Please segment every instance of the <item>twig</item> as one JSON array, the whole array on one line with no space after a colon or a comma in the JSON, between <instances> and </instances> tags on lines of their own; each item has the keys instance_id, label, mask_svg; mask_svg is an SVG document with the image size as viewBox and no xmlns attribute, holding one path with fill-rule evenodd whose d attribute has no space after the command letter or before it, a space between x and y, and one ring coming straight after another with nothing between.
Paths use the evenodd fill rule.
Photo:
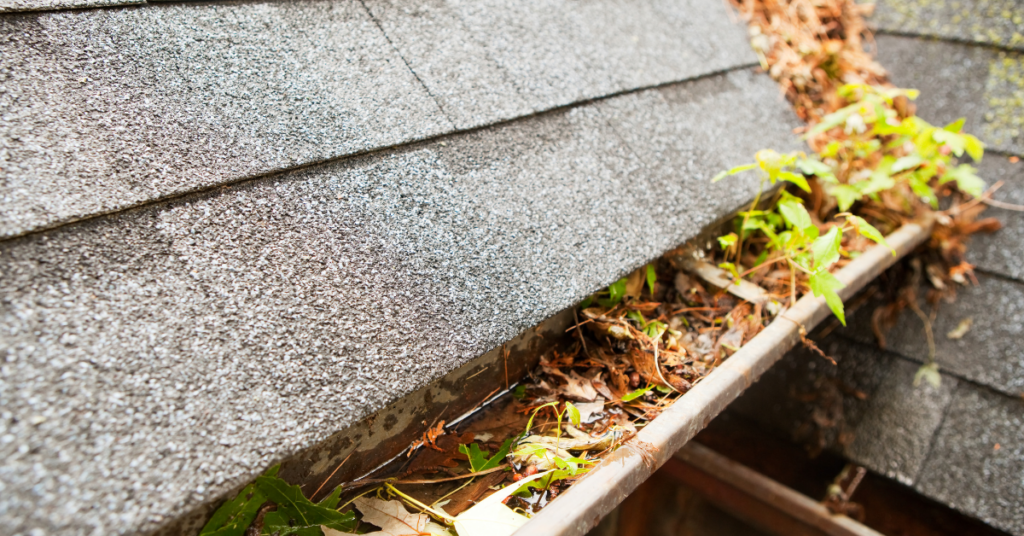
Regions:
<instances>
[{"instance_id":1,"label":"twig","mask_svg":"<svg viewBox=\"0 0 1024 536\"><path fill-rule=\"evenodd\" d=\"M448 493L443 496L439 498L430 505L432 507L436 507L436 505L445 499L456 493L460 491L469 485L474 481L475 477L471 477L467 482Z\"/></svg>"},{"instance_id":2,"label":"twig","mask_svg":"<svg viewBox=\"0 0 1024 536\"><path fill-rule=\"evenodd\" d=\"M807 332L804 326L800 324L799 329L799 333L801 341L806 348L832 363L833 366L837 365L835 359L825 353L818 347L814 341L810 340L807 336Z\"/></svg>"},{"instance_id":3,"label":"twig","mask_svg":"<svg viewBox=\"0 0 1024 536\"><path fill-rule=\"evenodd\" d=\"M741 273L739 277L743 277L749 274L767 266L779 261L783 260L787 260L787 257L776 257L775 259L769 260L762 263Z\"/></svg>"},{"instance_id":4,"label":"twig","mask_svg":"<svg viewBox=\"0 0 1024 536\"><path fill-rule=\"evenodd\" d=\"M575 307L573 309L574 318L576 323L575 329L576 328L578 334L586 356L589 358L591 357L587 348L584 336L580 328L580 325L577 313Z\"/></svg>"},{"instance_id":5,"label":"twig","mask_svg":"<svg viewBox=\"0 0 1024 536\"><path fill-rule=\"evenodd\" d=\"M982 202L990 206L1006 210L1024 212L1024 205L1020 205L1007 203L990 199L984 199Z\"/></svg>"},{"instance_id":6,"label":"twig","mask_svg":"<svg viewBox=\"0 0 1024 536\"><path fill-rule=\"evenodd\" d=\"M1004 181L998 181L996 183L980 196L971 200L963 205L957 205L939 214L948 215L956 215L980 203L987 203L988 198L990 198L992 194L1004 185Z\"/></svg>"},{"instance_id":7,"label":"twig","mask_svg":"<svg viewBox=\"0 0 1024 536\"><path fill-rule=\"evenodd\" d=\"M335 474L347 461L352 455L356 451L353 451L343 460L321 484L313 493L310 497L311 500L315 498L317 494Z\"/></svg>"},{"instance_id":8,"label":"twig","mask_svg":"<svg viewBox=\"0 0 1024 536\"><path fill-rule=\"evenodd\" d=\"M434 479L404 480L394 481L395 484L430 484L447 482L489 474L506 468L509 466L503 465L497 467L477 472L468 473L461 475L439 479ZM383 479L377 482L387 482L387 479Z\"/></svg>"},{"instance_id":9,"label":"twig","mask_svg":"<svg viewBox=\"0 0 1024 536\"><path fill-rule=\"evenodd\" d=\"M931 319L921 309L917 301L916 288L914 288L909 294L907 301L909 307L923 322L926 336L929 354L928 359L928 363L934 363L936 355L936 347L933 332ZM921 267L919 262L914 265L915 273L911 283L913 285L917 285L921 278Z\"/></svg>"},{"instance_id":10,"label":"twig","mask_svg":"<svg viewBox=\"0 0 1024 536\"><path fill-rule=\"evenodd\" d=\"M504 370L506 389L507 390L509 389L508 372L508 367L507 363L509 352L506 345L504 343L502 346L502 351L504 363Z\"/></svg>"},{"instance_id":11,"label":"twig","mask_svg":"<svg viewBox=\"0 0 1024 536\"><path fill-rule=\"evenodd\" d=\"M785 257L790 268L790 302L789 307L792 308L795 304L797 298L796 291L796 271L794 267L794 263L788 257Z\"/></svg>"},{"instance_id":12,"label":"twig","mask_svg":"<svg viewBox=\"0 0 1024 536\"><path fill-rule=\"evenodd\" d=\"M443 519L450 523L455 523L455 518L443 512L436 510L408 495L400 491L388 482L384 486L390 491L411 504L421 509L430 513L439 519Z\"/></svg>"},{"instance_id":13,"label":"twig","mask_svg":"<svg viewBox=\"0 0 1024 536\"><path fill-rule=\"evenodd\" d=\"M565 330L566 333L573 330L578 328L580 326L585 325L589 323L594 321L594 319L588 319L582 322L578 322L578 317L576 317L577 323L574 325L570 327Z\"/></svg>"}]
</instances>

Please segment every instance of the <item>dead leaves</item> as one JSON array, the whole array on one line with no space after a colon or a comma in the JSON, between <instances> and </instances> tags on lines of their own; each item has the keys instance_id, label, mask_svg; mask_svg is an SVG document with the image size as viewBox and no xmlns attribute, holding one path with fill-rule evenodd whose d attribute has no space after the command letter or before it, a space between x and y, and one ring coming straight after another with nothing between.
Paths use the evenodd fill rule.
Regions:
<instances>
[{"instance_id":1,"label":"dead leaves","mask_svg":"<svg viewBox=\"0 0 1024 536\"><path fill-rule=\"evenodd\" d=\"M427 535L450 536L446 528L436 523L427 514L413 514L408 512L402 503L397 500L384 501L376 498L357 498L352 502L362 515L362 522L378 526L380 530L363 534L366 536L414 536ZM354 536L354 533L344 532L323 525L322 529L324 536Z\"/></svg>"},{"instance_id":2,"label":"dead leaves","mask_svg":"<svg viewBox=\"0 0 1024 536\"><path fill-rule=\"evenodd\" d=\"M869 4L859 4L852 0L733 0L735 4L748 22L752 46L770 75L779 82L801 119L812 124L844 103L835 102L836 89L843 84L861 83L878 85L886 82L886 72L864 49L862 42L868 32L863 18L873 6Z\"/></svg>"},{"instance_id":3,"label":"dead leaves","mask_svg":"<svg viewBox=\"0 0 1024 536\"><path fill-rule=\"evenodd\" d=\"M437 446L436 443L437 438L445 434L444 428L445 422L442 420L435 426L428 429L420 440L415 441L410 447L407 456L411 456L416 449L423 446L439 451L443 451L443 449Z\"/></svg>"},{"instance_id":4,"label":"dead leaves","mask_svg":"<svg viewBox=\"0 0 1024 536\"><path fill-rule=\"evenodd\" d=\"M436 439L434 443L434 449L426 449L418 453L409 466L408 474L429 474L457 467L460 461L466 461L467 457L459 451L459 446L471 443L474 439L474 434L470 432L457 435L446 434Z\"/></svg>"},{"instance_id":5,"label":"dead leaves","mask_svg":"<svg viewBox=\"0 0 1024 536\"><path fill-rule=\"evenodd\" d=\"M505 506L504 501L524 485L530 482L548 475L550 473L538 473L496 492L478 503L455 518L454 525L459 536L509 536L528 521L527 517L517 513Z\"/></svg>"}]
</instances>

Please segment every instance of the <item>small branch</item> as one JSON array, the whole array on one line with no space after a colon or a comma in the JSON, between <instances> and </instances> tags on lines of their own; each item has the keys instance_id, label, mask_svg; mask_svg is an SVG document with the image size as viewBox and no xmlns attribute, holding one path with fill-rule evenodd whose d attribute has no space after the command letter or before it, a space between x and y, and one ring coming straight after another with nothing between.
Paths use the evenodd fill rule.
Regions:
<instances>
[{"instance_id":1,"label":"small branch","mask_svg":"<svg viewBox=\"0 0 1024 536\"><path fill-rule=\"evenodd\" d=\"M389 483L384 485L388 490L397 495L404 500L417 507L422 509L422 510L430 513L439 519L443 519L450 523L455 523L455 518L445 513L434 509L429 506L402 492Z\"/></svg>"},{"instance_id":2,"label":"small branch","mask_svg":"<svg viewBox=\"0 0 1024 536\"><path fill-rule=\"evenodd\" d=\"M404 480L394 481L395 484L432 484L452 481L489 474L507 468L506 464L494 468L482 471L469 473L462 475L439 479L434 479ZM385 480L380 481L384 482Z\"/></svg>"},{"instance_id":3,"label":"small branch","mask_svg":"<svg viewBox=\"0 0 1024 536\"><path fill-rule=\"evenodd\" d=\"M990 206L1006 210L1024 212L1024 205L1012 204L994 200L990 199L984 199L982 202Z\"/></svg>"},{"instance_id":4,"label":"small branch","mask_svg":"<svg viewBox=\"0 0 1024 536\"><path fill-rule=\"evenodd\" d=\"M996 183L980 196L971 200L963 205L959 205L952 207L946 211L939 213L943 215L956 215L980 203L984 203L988 204L991 200L989 199L993 193L1004 185L1004 181L998 181Z\"/></svg>"}]
</instances>

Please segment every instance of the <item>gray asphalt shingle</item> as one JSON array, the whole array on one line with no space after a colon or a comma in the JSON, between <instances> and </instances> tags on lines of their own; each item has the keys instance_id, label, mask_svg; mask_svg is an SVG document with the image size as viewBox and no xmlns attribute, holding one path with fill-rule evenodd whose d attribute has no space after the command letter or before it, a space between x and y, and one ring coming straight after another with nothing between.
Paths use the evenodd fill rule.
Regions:
<instances>
[{"instance_id":1,"label":"gray asphalt shingle","mask_svg":"<svg viewBox=\"0 0 1024 536\"><path fill-rule=\"evenodd\" d=\"M819 356L802 348L791 350L730 406L730 411L737 411L797 441L810 445L830 446L849 441L849 434L863 417L866 399L870 397L881 383L894 357L871 347L847 343L837 338L831 338L821 348L838 363L836 367Z\"/></svg>"},{"instance_id":2,"label":"gray asphalt shingle","mask_svg":"<svg viewBox=\"0 0 1024 536\"><path fill-rule=\"evenodd\" d=\"M959 287L954 304L942 303L932 324L935 337L936 359L942 370L991 387L1013 396L1024 391L1024 356L1019 343L1024 339L1024 284L994 276L978 274L979 286ZM904 311L886 337L889 350L921 363L927 359L928 349L924 328L920 319L910 311ZM871 325L872 303L850 318L848 335L867 344L875 344L875 338ZM973 324L961 339L950 340L946 334L955 329L965 318L972 318ZM931 308L924 300L924 290L919 301L923 310L930 314Z\"/></svg>"},{"instance_id":3,"label":"gray asphalt shingle","mask_svg":"<svg viewBox=\"0 0 1024 536\"><path fill-rule=\"evenodd\" d=\"M932 452L916 486L924 493L1017 536L1024 533L1024 455L1024 401L1019 397L1008 397L962 382L955 393L953 401L935 440Z\"/></svg>"},{"instance_id":4,"label":"gray asphalt shingle","mask_svg":"<svg viewBox=\"0 0 1024 536\"><path fill-rule=\"evenodd\" d=\"M453 128L360 4L345 0L296 2L163 4L131 9L107 9L9 15L0 18L0 43L5 91L0 94L0 145L4 164L0 174L0 238L188 191L438 134Z\"/></svg>"},{"instance_id":5,"label":"gray asphalt shingle","mask_svg":"<svg viewBox=\"0 0 1024 536\"><path fill-rule=\"evenodd\" d=\"M0 0L0 13L26 11L40 11L98 7L103 7L140 4L144 4L146 0Z\"/></svg>"},{"instance_id":6,"label":"gray asphalt shingle","mask_svg":"<svg viewBox=\"0 0 1024 536\"><path fill-rule=\"evenodd\" d=\"M488 56L510 74L526 104L539 111L598 96L685 79L754 63L756 59L749 47L742 27L732 22L726 6L712 0L688 0L681 2L667 0L570 2L565 0L530 0L522 2L503 0L450 3Z\"/></svg>"},{"instance_id":7,"label":"gray asphalt shingle","mask_svg":"<svg viewBox=\"0 0 1024 536\"><path fill-rule=\"evenodd\" d=\"M753 178L712 185L707 180L721 168L716 160L670 175L651 171L610 125L603 106L587 105L398 149L313 167L7 241L0 246L0 353L6 357L0 375L3 432L0 441L3 525L15 533L30 530L115 534L149 530L232 489L276 460L294 454L501 343L653 257L753 197ZM722 90L690 98L704 107L703 115L663 118L688 123L695 131L712 130L736 142L719 148L721 162L745 160L751 144L786 144L796 120L783 102L764 99L775 87L767 76L723 75L732 85L684 84L677 94ZM648 195L679 184L704 191L718 203L676 206L680 198ZM777 120L750 128L749 112L769 108ZM677 142L709 153L715 141L694 136Z\"/></svg>"},{"instance_id":8,"label":"gray asphalt shingle","mask_svg":"<svg viewBox=\"0 0 1024 536\"><path fill-rule=\"evenodd\" d=\"M938 388L923 381L917 386L913 385L914 376L920 364L896 358L887 368L884 379L868 400L861 419L853 430L854 439L844 451L845 455L879 473L908 485L913 484L926 463L933 436L941 423L957 383L956 379L950 376L944 376Z\"/></svg>"},{"instance_id":9,"label":"gray asphalt shingle","mask_svg":"<svg viewBox=\"0 0 1024 536\"><path fill-rule=\"evenodd\" d=\"M517 2L412 4L404 1L297 0L292 2L167 4L156 3L137 9L106 9L8 15L0 19L0 53L5 93L0 94L0 179L0 238L268 173L396 145L646 86L670 83L754 63L741 26L732 23L724 5L713 0L571 3L555 0Z\"/></svg>"},{"instance_id":10,"label":"gray asphalt shingle","mask_svg":"<svg viewBox=\"0 0 1024 536\"><path fill-rule=\"evenodd\" d=\"M448 2L441 0L418 2L399 0L364 0L364 4L417 76L421 80L455 126L463 129L530 114L534 111L520 96L512 77L493 61Z\"/></svg>"}]
</instances>

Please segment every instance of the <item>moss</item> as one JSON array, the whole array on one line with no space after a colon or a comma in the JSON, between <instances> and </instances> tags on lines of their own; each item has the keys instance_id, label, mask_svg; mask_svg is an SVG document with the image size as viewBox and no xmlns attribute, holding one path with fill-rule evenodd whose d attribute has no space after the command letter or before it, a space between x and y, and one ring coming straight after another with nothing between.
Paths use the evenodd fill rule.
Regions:
<instances>
[{"instance_id":1,"label":"moss","mask_svg":"<svg viewBox=\"0 0 1024 536\"><path fill-rule=\"evenodd\" d=\"M973 2L942 0L878 0L874 22L880 28L908 33L914 33L944 38L965 39L981 43L1024 50L1024 11L1019 0L977 0Z\"/></svg>"},{"instance_id":2,"label":"moss","mask_svg":"<svg viewBox=\"0 0 1024 536\"><path fill-rule=\"evenodd\" d=\"M1024 54L1004 54L990 62L988 76L986 81L984 101L989 109L985 116L986 123L983 127L983 137L994 145L1002 147L1019 144L1023 141L1021 135L1024 130Z\"/></svg>"}]
</instances>

